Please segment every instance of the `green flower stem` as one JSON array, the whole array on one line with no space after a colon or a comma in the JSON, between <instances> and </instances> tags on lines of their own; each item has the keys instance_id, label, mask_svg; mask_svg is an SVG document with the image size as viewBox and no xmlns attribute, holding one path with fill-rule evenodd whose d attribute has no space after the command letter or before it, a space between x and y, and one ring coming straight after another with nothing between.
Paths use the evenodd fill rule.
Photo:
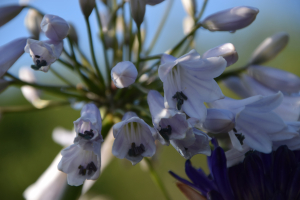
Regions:
<instances>
[{"instance_id":1,"label":"green flower stem","mask_svg":"<svg viewBox=\"0 0 300 200\"><path fill-rule=\"evenodd\" d=\"M50 68L50 71L58 78L65 83L70 86L72 86L74 85L65 78L61 75L55 70L52 68Z\"/></svg>"},{"instance_id":2,"label":"green flower stem","mask_svg":"<svg viewBox=\"0 0 300 200\"><path fill-rule=\"evenodd\" d=\"M142 48L142 43L141 34L140 27L138 27L138 33L137 31L138 41L139 45L138 45L137 60L136 64L136 68L139 70L140 59L140 55Z\"/></svg>"},{"instance_id":3,"label":"green flower stem","mask_svg":"<svg viewBox=\"0 0 300 200\"><path fill-rule=\"evenodd\" d=\"M159 37L163 27L164 27L166 21L168 17L174 1L173 0L169 0L168 5L167 4L166 9L163 16L158 28L152 40L149 48L148 49L145 54L148 55L149 55L149 54L152 50L154 46L155 45L158 38Z\"/></svg>"},{"instance_id":4,"label":"green flower stem","mask_svg":"<svg viewBox=\"0 0 300 200\"><path fill-rule=\"evenodd\" d=\"M160 59L163 54L157 54L159 55L154 55L143 58L140 58L141 63L142 62L150 60L159 59Z\"/></svg>"},{"instance_id":5,"label":"green flower stem","mask_svg":"<svg viewBox=\"0 0 300 200\"><path fill-rule=\"evenodd\" d=\"M13 113L22 112L22 113L26 112L37 111L49 109L55 107L68 105L71 103L68 101L61 101L59 102L51 101L48 105L43 108L39 109L36 108L30 105L31 106L14 106L0 107L0 113L3 114Z\"/></svg>"},{"instance_id":6,"label":"green flower stem","mask_svg":"<svg viewBox=\"0 0 300 200\"><path fill-rule=\"evenodd\" d=\"M129 39L128 37L129 41L129 49L128 54L129 52L128 58L130 62L132 58L132 49L134 37L133 39L133 33L132 28L133 20L134 19L130 18L129 27ZM126 37L126 35L123 36Z\"/></svg>"},{"instance_id":7,"label":"green flower stem","mask_svg":"<svg viewBox=\"0 0 300 200\"><path fill-rule=\"evenodd\" d=\"M65 189L60 199L61 200L74 200L79 199L80 196L82 191L83 184L79 186L71 186L66 183L67 184Z\"/></svg>"},{"instance_id":8,"label":"green flower stem","mask_svg":"<svg viewBox=\"0 0 300 200\"><path fill-rule=\"evenodd\" d=\"M104 80L97 63L95 56L94 50L92 37L91 33L91 29L89 21L87 17L85 19L87 27L89 39L90 51L91 53L94 66L97 72L98 77L100 80L100 81L103 85L103 86L105 85Z\"/></svg>"},{"instance_id":9,"label":"green flower stem","mask_svg":"<svg viewBox=\"0 0 300 200\"><path fill-rule=\"evenodd\" d=\"M197 23L201 18L206 8L208 1L209 0L204 0L201 10L198 16L195 20L195 23Z\"/></svg>"},{"instance_id":10,"label":"green flower stem","mask_svg":"<svg viewBox=\"0 0 300 200\"><path fill-rule=\"evenodd\" d=\"M74 67L69 63L68 63L65 61L61 59L57 59L58 62L64 65L69 68L69 69L73 71L74 69Z\"/></svg>"},{"instance_id":11,"label":"green flower stem","mask_svg":"<svg viewBox=\"0 0 300 200\"><path fill-rule=\"evenodd\" d=\"M110 88L111 77L110 74L110 67L108 59L107 50L107 48L105 40L104 33L102 27L102 23L100 17L99 11L97 5L97 3L95 7L95 8L97 20L100 32L100 36L102 43L104 57L105 61L106 69L107 82L106 84L107 88Z\"/></svg>"},{"instance_id":12,"label":"green flower stem","mask_svg":"<svg viewBox=\"0 0 300 200\"><path fill-rule=\"evenodd\" d=\"M148 166L151 177L154 182L161 191L163 194L165 198L165 199L170 200L171 200L171 199L162 181L155 170L150 159L145 157L144 159L146 162Z\"/></svg>"}]
</instances>

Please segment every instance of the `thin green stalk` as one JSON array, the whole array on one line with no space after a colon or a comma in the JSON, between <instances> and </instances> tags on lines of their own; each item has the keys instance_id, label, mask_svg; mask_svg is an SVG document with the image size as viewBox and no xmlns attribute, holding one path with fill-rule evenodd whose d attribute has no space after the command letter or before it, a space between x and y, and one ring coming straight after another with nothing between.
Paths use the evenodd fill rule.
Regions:
<instances>
[{"instance_id":1,"label":"thin green stalk","mask_svg":"<svg viewBox=\"0 0 300 200\"><path fill-rule=\"evenodd\" d=\"M148 166L150 173L152 179L157 186L161 191L163 194L165 198L165 199L170 200L171 200L171 199L162 181L155 170L150 159L145 157L144 159L146 162Z\"/></svg>"},{"instance_id":2,"label":"thin green stalk","mask_svg":"<svg viewBox=\"0 0 300 200\"><path fill-rule=\"evenodd\" d=\"M65 83L70 86L73 86L73 84L67 80L67 79L60 75L57 71L52 68L50 68L50 71L58 78Z\"/></svg>"},{"instance_id":3,"label":"thin green stalk","mask_svg":"<svg viewBox=\"0 0 300 200\"><path fill-rule=\"evenodd\" d=\"M142 58L140 58L140 62L148 61L151 60L160 59L162 55L163 54L157 54L159 55L154 55Z\"/></svg>"},{"instance_id":4,"label":"thin green stalk","mask_svg":"<svg viewBox=\"0 0 300 200\"><path fill-rule=\"evenodd\" d=\"M139 45L138 45L137 60L136 64L136 68L139 69L140 57L141 52L142 48L142 43L141 34L140 27L138 27L138 33L137 31L138 41Z\"/></svg>"},{"instance_id":5,"label":"thin green stalk","mask_svg":"<svg viewBox=\"0 0 300 200\"><path fill-rule=\"evenodd\" d=\"M163 16L158 28L151 42L150 46L146 52L145 54L148 55L149 55L149 54L152 50L154 46L155 45L158 38L159 37L163 27L164 27L164 25L168 17L172 6L174 1L173 0L169 0L169 2L167 6L166 5L166 9Z\"/></svg>"},{"instance_id":6,"label":"thin green stalk","mask_svg":"<svg viewBox=\"0 0 300 200\"><path fill-rule=\"evenodd\" d=\"M97 72L98 78L99 78L101 83L104 85L105 85L104 80L97 63L94 51L93 43L92 38L91 29L89 21L87 17L85 17L85 19L87 27L89 39L90 51L91 53L94 66Z\"/></svg>"},{"instance_id":7,"label":"thin green stalk","mask_svg":"<svg viewBox=\"0 0 300 200\"><path fill-rule=\"evenodd\" d=\"M64 65L69 68L69 69L74 70L74 67L69 63L67 63L67 62L60 59L57 59L58 62Z\"/></svg>"},{"instance_id":8,"label":"thin green stalk","mask_svg":"<svg viewBox=\"0 0 300 200\"><path fill-rule=\"evenodd\" d=\"M108 89L109 88L111 80L110 71L109 60L108 62L107 47L105 42L104 33L102 27L102 23L100 18L99 11L97 5L97 3L95 7L95 8L97 20L100 32L100 36L102 43L104 58L105 60L107 81L106 85Z\"/></svg>"},{"instance_id":9,"label":"thin green stalk","mask_svg":"<svg viewBox=\"0 0 300 200\"><path fill-rule=\"evenodd\" d=\"M201 10L198 16L195 21L195 23L199 21L201 18L206 8L208 1L209 0L204 0Z\"/></svg>"},{"instance_id":10,"label":"thin green stalk","mask_svg":"<svg viewBox=\"0 0 300 200\"><path fill-rule=\"evenodd\" d=\"M133 20L134 19L130 18L129 27L129 49L128 54L129 52L128 58L129 56L129 61L131 61L132 57L132 50L133 40L132 42L133 38L133 34L132 29Z\"/></svg>"}]
</instances>

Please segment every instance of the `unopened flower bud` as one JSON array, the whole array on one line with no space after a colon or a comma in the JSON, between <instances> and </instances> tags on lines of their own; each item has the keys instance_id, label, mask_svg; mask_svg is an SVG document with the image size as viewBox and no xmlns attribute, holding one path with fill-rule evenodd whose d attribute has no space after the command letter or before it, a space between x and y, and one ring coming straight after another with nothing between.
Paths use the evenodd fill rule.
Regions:
<instances>
[{"instance_id":1,"label":"unopened flower bud","mask_svg":"<svg viewBox=\"0 0 300 200\"><path fill-rule=\"evenodd\" d=\"M30 32L33 35L34 39L39 39L39 35L41 30L40 25L42 20L42 16L35 10L33 9L29 9L24 21L26 27Z\"/></svg>"},{"instance_id":2,"label":"unopened flower bud","mask_svg":"<svg viewBox=\"0 0 300 200\"><path fill-rule=\"evenodd\" d=\"M95 6L95 0L79 0L81 10L84 16L87 18L89 17Z\"/></svg>"},{"instance_id":3,"label":"unopened flower bud","mask_svg":"<svg viewBox=\"0 0 300 200\"><path fill-rule=\"evenodd\" d=\"M216 47L209 50L203 54L202 58L216 57L221 56L227 61L227 67L235 63L238 59L238 55L233 44L229 43L227 43Z\"/></svg>"},{"instance_id":4,"label":"unopened flower bud","mask_svg":"<svg viewBox=\"0 0 300 200\"><path fill-rule=\"evenodd\" d=\"M130 0L131 11L131 15L132 17L136 23L137 27L141 27L140 26L142 23L143 22L146 9L146 1L144 0Z\"/></svg>"},{"instance_id":5,"label":"unopened flower bud","mask_svg":"<svg viewBox=\"0 0 300 200\"><path fill-rule=\"evenodd\" d=\"M78 43L78 36L76 31L74 27L70 22L69 24L69 28L70 26L68 34L72 41L76 43L77 45Z\"/></svg>"},{"instance_id":6,"label":"unopened flower bud","mask_svg":"<svg viewBox=\"0 0 300 200\"><path fill-rule=\"evenodd\" d=\"M202 125L202 128L207 131L214 133L226 133L230 131L234 128L235 124L235 113L234 115L231 111L222 109L207 109L207 115L206 119Z\"/></svg>"},{"instance_id":7,"label":"unopened flower bud","mask_svg":"<svg viewBox=\"0 0 300 200\"><path fill-rule=\"evenodd\" d=\"M189 16L194 17L194 16L196 12L197 4L196 5L196 0L181 0L185 10L188 14Z\"/></svg>"},{"instance_id":8,"label":"unopened flower bud","mask_svg":"<svg viewBox=\"0 0 300 200\"><path fill-rule=\"evenodd\" d=\"M287 93L296 93L300 91L300 78L294 74L286 71L270 67L260 66L252 66L248 68L248 74L254 78L256 80L267 87L272 89L277 92L277 91L281 91Z\"/></svg>"},{"instance_id":9,"label":"unopened flower bud","mask_svg":"<svg viewBox=\"0 0 300 200\"><path fill-rule=\"evenodd\" d=\"M18 38L20 39L16 39L0 47L0 55L0 77L2 77L6 72L19 58L24 52L24 48L26 44L27 38Z\"/></svg>"},{"instance_id":10,"label":"unopened flower bud","mask_svg":"<svg viewBox=\"0 0 300 200\"><path fill-rule=\"evenodd\" d=\"M45 15L41 23L41 29L49 39L56 41L60 41L64 39L67 35L69 30L69 24L63 19L57 16L53 15Z\"/></svg>"},{"instance_id":11,"label":"unopened flower bud","mask_svg":"<svg viewBox=\"0 0 300 200\"><path fill-rule=\"evenodd\" d=\"M2 26L18 15L22 10L24 7L25 6L14 5L10 5L12 6L8 6L0 7L0 27Z\"/></svg>"},{"instance_id":12,"label":"unopened flower bud","mask_svg":"<svg viewBox=\"0 0 300 200\"><path fill-rule=\"evenodd\" d=\"M277 56L278 53L284 49L287 44L289 40L289 36L287 33L283 32L279 32L267 38L256 48L251 57L250 62L252 64L256 65L261 64L270 60L276 56Z\"/></svg>"},{"instance_id":13,"label":"unopened flower bud","mask_svg":"<svg viewBox=\"0 0 300 200\"><path fill-rule=\"evenodd\" d=\"M116 87L121 88L127 87L133 83L134 83L137 77L138 73L136 68L133 63L132 63L128 61L124 61L119 63L111 70L111 77Z\"/></svg>"},{"instance_id":14,"label":"unopened flower bud","mask_svg":"<svg viewBox=\"0 0 300 200\"><path fill-rule=\"evenodd\" d=\"M51 64L55 62L60 56L62 52L63 46L63 41L58 42L50 40L46 41L39 41L31 39L28 39L26 45L24 49L26 53L29 53L32 58L35 65L30 66L35 70L37 70L47 72L49 69Z\"/></svg>"},{"instance_id":15,"label":"unopened flower bud","mask_svg":"<svg viewBox=\"0 0 300 200\"><path fill-rule=\"evenodd\" d=\"M202 23L205 28L211 31L230 31L234 32L235 31L246 27L252 23L255 19L259 11L257 8L245 6L238 6L240 7L236 7L224 10L216 13L205 18Z\"/></svg>"}]
</instances>

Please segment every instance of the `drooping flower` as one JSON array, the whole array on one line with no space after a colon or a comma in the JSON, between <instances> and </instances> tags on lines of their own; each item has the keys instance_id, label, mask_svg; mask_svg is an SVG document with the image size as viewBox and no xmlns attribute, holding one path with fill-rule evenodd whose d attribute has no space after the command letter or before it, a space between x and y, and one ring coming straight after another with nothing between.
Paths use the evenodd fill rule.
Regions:
<instances>
[{"instance_id":1,"label":"drooping flower","mask_svg":"<svg viewBox=\"0 0 300 200\"><path fill-rule=\"evenodd\" d=\"M111 77L116 87L121 88L127 87L134 83L137 77L138 73L138 72L134 64L129 61L124 61L119 63L114 67L112 68L111 73Z\"/></svg>"},{"instance_id":2,"label":"drooping flower","mask_svg":"<svg viewBox=\"0 0 300 200\"><path fill-rule=\"evenodd\" d=\"M122 121L118 123L113 126L113 132L115 139L112 149L112 154L121 159L127 159L134 165L141 161L145 157L152 157L156 150L155 140L153 136L155 130L147 124L133 112L127 112L123 117Z\"/></svg>"},{"instance_id":3,"label":"drooping flower","mask_svg":"<svg viewBox=\"0 0 300 200\"><path fill-rule=\"evenodd\" d=\"M102 124L100 112L95 104L89 103L84 106L81 111L81 117L74 122L74 126L76 134L76 136L74 140L74 144L62 150L61 154L63 157L58 165L58 169L62 171L68 175L67 180L69 185L79 186L86 180L95 180L99 177L100 173L101 161L101 156L100 152L102 139L101 132Z\"/></svg>"},{"instance_id":4,"label":"drooping flower","mask_svg":"<svg viewBox=\"0 0 300 200\"><path fill-rule=\"evenodd\" d=\"M16 39L0 47L0 54L6 56L1 56L0 59L0 77L2 77L7 71L19 58L24 52L24 48L26 44L27 38L18 38L20 39Z\"/></svg>"},{"instance_id":5,"label":"drooping flower","mask_svg":"<svg viewBox=\"0 0 300 200\"><path fill-rule=\"evenodd\" d=\"M241 146L243 142L253 149L257 150L261 152L267 153L271 152L272 148L272 142L275 141L290 139L299 135L298 131L299 124L295 124L295 126L291 126L290 124L284 122L278 115L272 111L281 104L283 97L282 93L278 92L277 94L266 96L255 96L242 100L233 100L228 98L226 99L217 101L209 104L214 108L227 109L235 114L235 127L229 134L233 147L238 149L239 151L243 150Z\"/></svg>"},{"instance_id":6,"label":"drooping flower","mask_svg":"<svg viewBox=\"0 0 300 200\"><path fill-rule=\"evenodd\" d=\"M164 97L165 107L184 111L189 116L203 121L206 116L206 108L203 102L209 102L224 98L221 90L216 82L213 78L217 77L223 72L226 67L226 60L222 57L213 57L205 59L201 59L199 54L194 49L188 53L177 59L170 55L165 54L162 56L161 63L158 70L159 76L163 83L164 91Z\"/></svg>"},{"instance_id":7,"label":"drooping flower","mask_svg":"<svg viewBox=\"0 0 300 200\"><path fill-rule=\"evenodd\" d=\"M207 51L203 54L202 58L216 57L221 56L227 61L227 67L234 64L238 59L238 55L233 44L229 43L225 43L227 44L220 45Z\"/></svg>"},{"instance_id":8,"label":"drooping flower","mask_svg":"<svg viewBox=\"0 0 300 200\"><path fill-rule=\"evenodd\" d=\"M246 6L238 6L240 7L235 7L221 11L220 11L205 18L202 22L203 26L209 30L212 31L235 31L246 27L250 25L255 19L259 11L257 8Z\"/></svg>"},{"instance_id":9,"label":"drooping flower","mask_svg":"<svg viewBox=\"0 0 300 200\"><path fill-rule=\"evenodd\" d=\"M47 72L49 69L51 64L55 62L60 56L62 52L63 48L63 41L58 42L50 40L44 41L39 41L31 39L28 39L24 50L25 50L26 53L29 53L35 65L30 66L35 70L37 70Z\"/></svg>"},{"instance_id":10,"label":"drooping flower","mask_svg":"<svg viewBox=\"0 0 300 200\"><path fill-rule=\"evenodd\" d=\"M192 118L188 119L190 125L189 129L186 134L186 137L182 139L176 140L169 140L172 145L180 154L182 156L186 159L191 159L193 155L200 154L204 154L208 156L212 155L211 154L211 150L209 144L209 142L211 139L207 134L198 129L194 127L196 125L195 124Z\"/></svg>"},{"instance_id":11,"label":"drooping flower","mask_svg":"<svg viewBox=\"0 0 300 200\"><path fill-rule=\"evenodd\" d=\"M54 41L59 42L64 39L67 35L69 30L69 24L62 18L54 15L50 15L48 14L44 16L41 23L41 29L44 33L49 39Z\"/></svg>"},{"instance_id":12,"label":"drooping flower","mask_svg":"<svg viewBox=\"0 0 300 200\"><path fill-rule=\"evenodd\" d=\"M171 140L178 139L182 139L186 137L186 134L189 128L189 125L185 114L178 111L174 109L166 109L164 106L164 100L163 98L158 91L152 90L151 89L148 93L147 99L149 107L152 117L152 121L155 129L158 133L158 139L161 143L165 145L169 145L169 141Z\"/></svg>"},{"instance_id":13,"label":"drooping flower","mask_svg":"<svg viewBox=\"0 0 300 200\"><path fill-rule=\"evenodd\" d=\"M249 62L250 63L254 65L258 65L268 61L277 56L278 53L284 49L287 44L289 40L289 36L287 33L283 32L279 32L265 39L254 51Z\"/></svg>"},{"instance_id":14,"label":"drooping flower","mask_svg":"<svg viewBox=\"0 0 300 200\"><path fill-rule=\"evenodd\" d=\"M200 169L195 169L191 164L190 160L187 160L185 166L185 171L191 182L180 177L171 171L170 174L180 182L192 188L200 193L206 198L210 200L243 200L247 199L251 200L260 199L280 199L291 200L298 199L300 196L299 184L300 176L300 168L298 163L300 162L300 151L291 151L285 146L280 146L276 151L266 154L255 151L251 151L247 153L243 162L231 167L226 167L226 155L221 147L216 146L212 154L212 156L208 157L208 164L211 173L209 177Z\"/></svg>"}]
</instances>

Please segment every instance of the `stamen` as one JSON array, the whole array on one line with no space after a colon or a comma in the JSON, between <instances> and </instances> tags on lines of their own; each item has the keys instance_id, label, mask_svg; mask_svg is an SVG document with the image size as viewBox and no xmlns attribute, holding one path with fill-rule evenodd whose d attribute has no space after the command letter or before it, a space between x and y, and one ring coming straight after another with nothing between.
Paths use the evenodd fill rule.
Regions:
<instances>
[{"instance_id":1,"label":"stamen","mask_svg":"<svg viewBox=\"0 0 300 200\"><path fill-rule=\"evenodd\" d=\"M91 131L85 131L84 134L80 133L77 134L87 140L89 140L94 137L94 134L92 129L89 130Z\"/></svg>"},{"instance_id":2,"label":"stamen","mask_svg":"<svg viewBox=\"0 0 300 200\"><path fill-rule=\"evenodd\" d=\"M181 91L182 92L176 92L174 96L171 98L176 99L177 99L177 109L180 110L181 110L181 106L183 105L185 99L186 100L188 99L186 95Z\"/></svg>"},{"instance_id":3,"label":"stamen","mask_svg":"<svg viewBox=\"0 0 300 200\"><path fill-rule=\"evenodd\" d=\"M159 130L160 135L166 140L169 141L169 135L171 135L172 131L172 129L170 125L168 125L167 128L161 128L161 130Z\"/></svg>"},{"instance_id":4,"label":"stamen","mask_svg":"<svg viewBox=\"0 0 300 200\"><path fill-rule=\"evenodd\" d=\"M135 146L137 145L133 142L131 145L131 147L128 151L128 155L131 157L135 157L139 156L143 153L145 152L145 146L142 144L139 145L141 146Z\"/></svg>"},{"instance_id":5,"label":"stamen","mask_svg":"<svg viewBox=\"0 0 300 200\"><path fill-rule=\"evenodd\" d=\"M85 169L83 166L79 165L78 170L79 168L79 175L84 175L82 176L86 175L86 173L87 171L89 176L90 175L94 172L92 171L96 172L97 170L97 168L93 162L90 162L86 167Z\"/></svg>"},{"instance_id":6,"label":"stamen","mask_svg":"<svg viewBox=\"0 0 300 200\"><path fill-rule=\"evenodd\" d=\"M235 135L239 141L242 146L243 144L243 142L245 138L245 136L241 134L235 134Z\"/></svg>"},{"instance_id":7,"label":"stamen","mask_svg":"<svg viewBox=\"0 0 300 200\"><path fill-rule=\"evenodd\" d=\"M36 55L35 54L35 58L40 58L40 56Z\"/></svg>"}]
</instances>

